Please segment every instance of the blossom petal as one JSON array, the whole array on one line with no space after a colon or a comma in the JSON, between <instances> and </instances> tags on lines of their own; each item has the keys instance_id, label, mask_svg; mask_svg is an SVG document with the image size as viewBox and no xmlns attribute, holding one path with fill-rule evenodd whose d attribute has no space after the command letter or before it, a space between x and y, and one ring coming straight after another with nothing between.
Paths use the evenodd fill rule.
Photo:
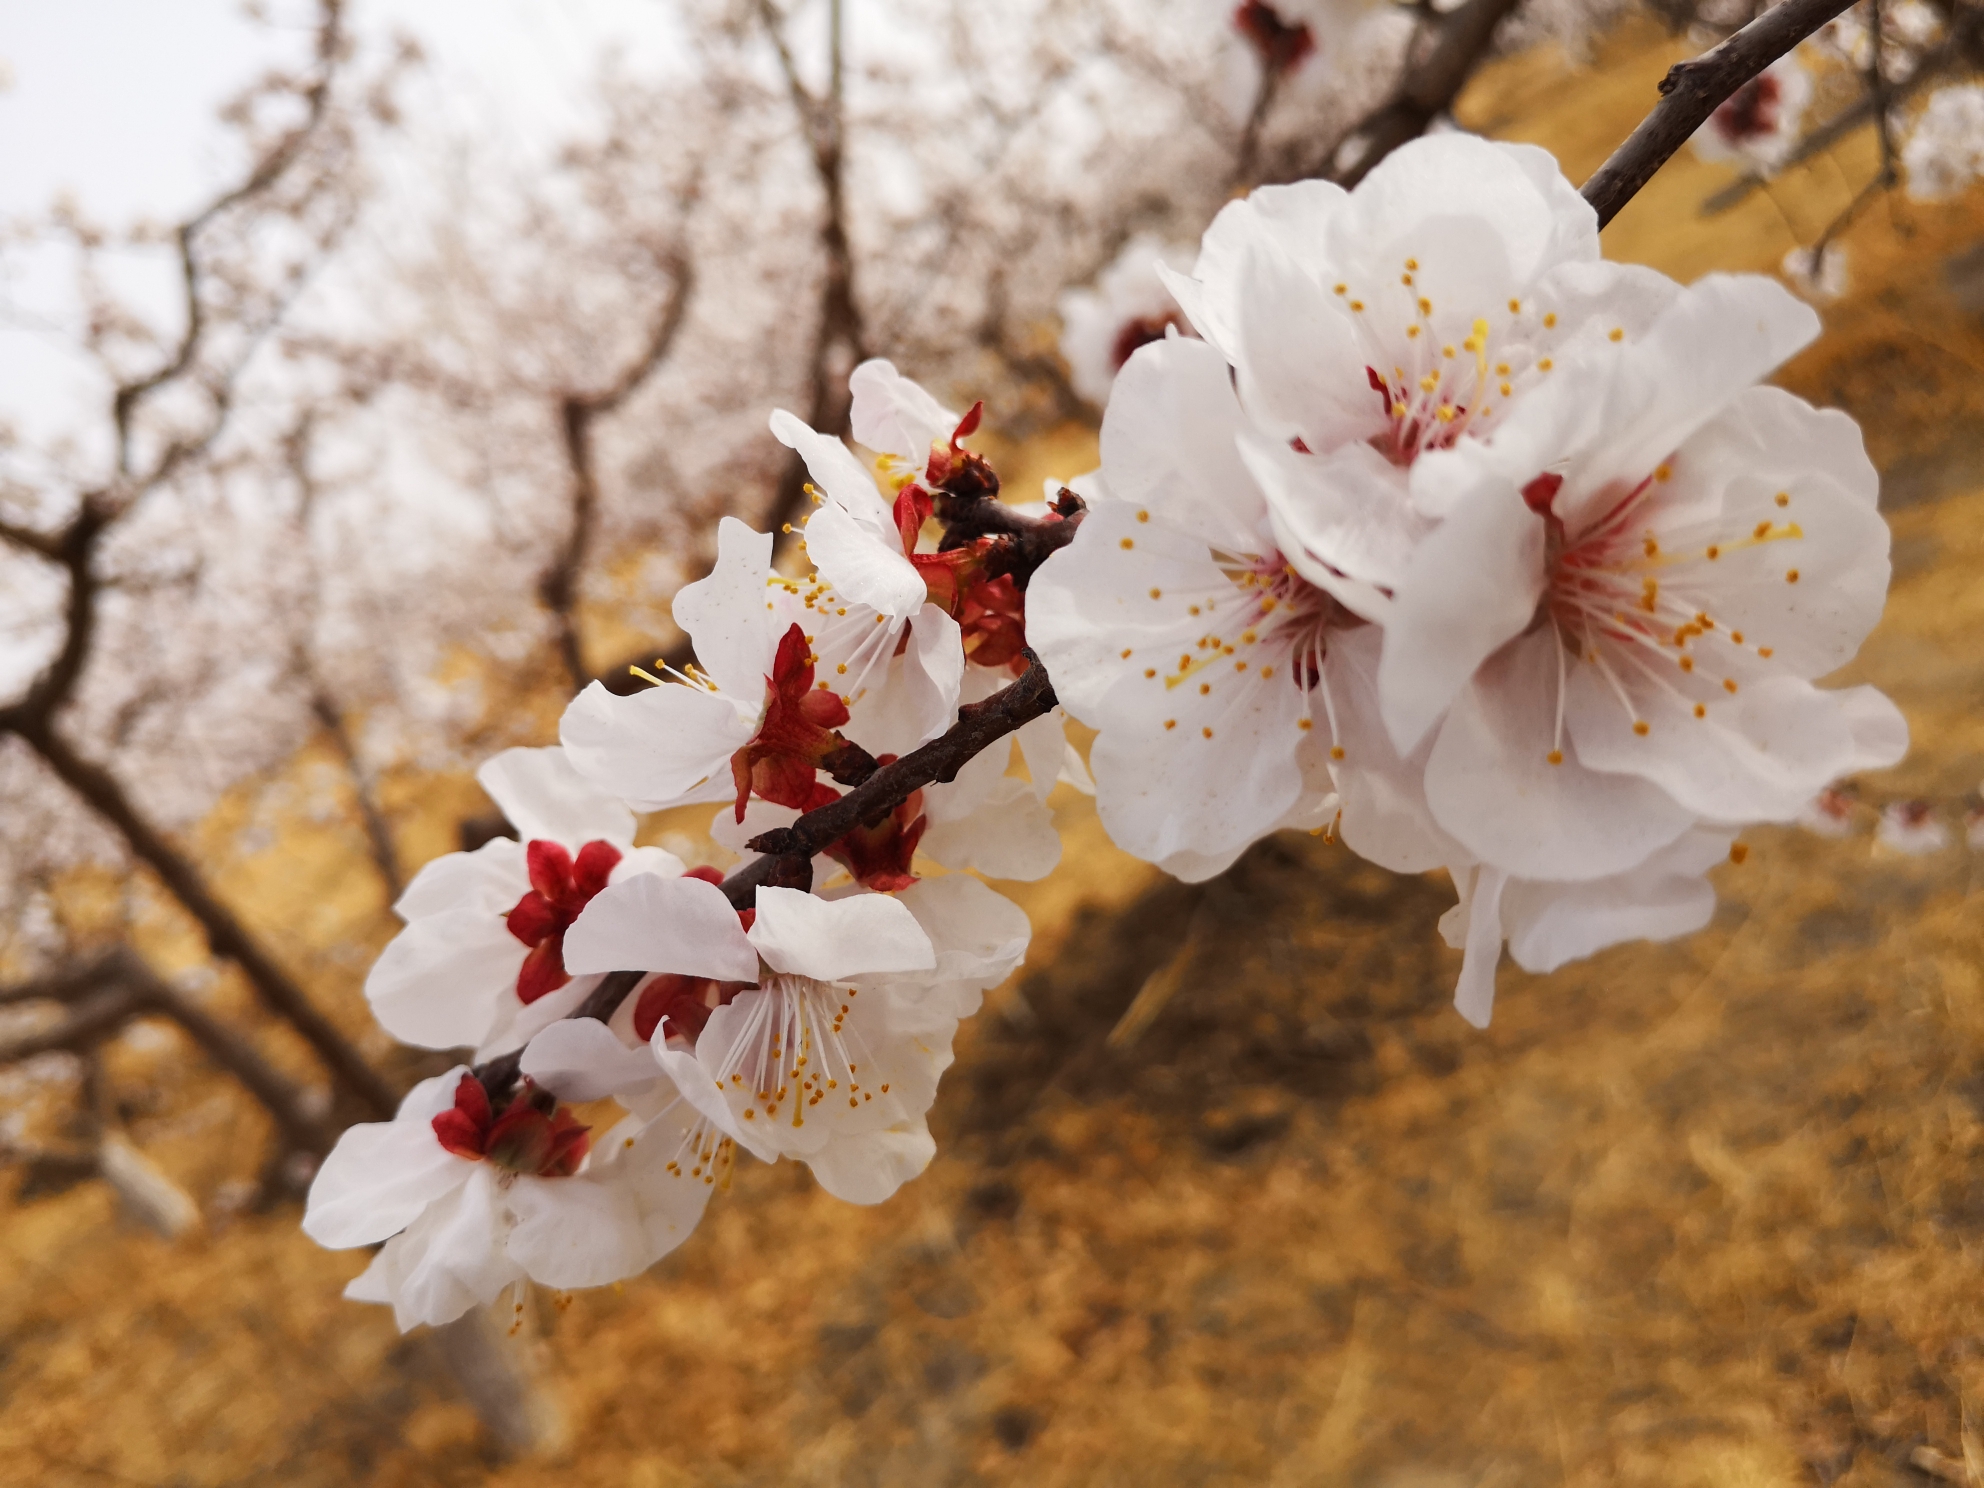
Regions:
<instances>
[{"instance_id":1,"label":"blossom petal","mask_svg":"<svg viewBox=\"0 0 1984 1488\"><path fill-rule=\"evenodd\" d=\"M844 981L870 973L926 970L937 964L930 940L907 907L884 895L864 895L832 902L797 890L761 887L757 893L755 922L747 935L757 954L775 970L830 981Z\"/></svg>"},{"instance_id":2,"label":"blossom petal","mask_svg":"<svg viewBox=\"0 0 1984 1488\"><path fill-rule=\"evenodd\" d=\"M821 576L839 595L894 618L912 614L927 602L927 584L902 550L899 537L892 529L884 536L858 520L835 500L819 505L806 524L806 550Z\"/></svg>"},{"instance_id":3,"label":"blossom petal","mask_svg":"<svg viewBox=\"0 0 1984 1488\"><path fill-rule=\"evenodd\" d=\"M767 607L767 586L771 578L772 534L758 533L737 518L725 516L718 523L718 558L709 575L679 590L671 605L674 622L692 638L699 667L725 693L740 701L760 698L778 640L785 627L775 622Z\"/></svg>"},{"instance_id":4,"label":"blossom petal","mask_svg":"<svg viewBox=\"0 0 1984 1488\"><path fill-rule=\"evenodd\" d=\"M813 481L830 503L838 503L849 517L879 538L898 540L890 503L883 498L870 471L840 439L816 431L783 408L772 413L770 424L772 433L782 443L801 455Z\"/></svg>"},{"instance_id":5,"label":"blossom petal","mask_svg":"<svg viewBox=\"0 0 1984 1488\"><path fill-rule=\"evenodd\" d=\"M1547 630L1519 639L1490 659L1457 698L1438 734L1426 767L1426 795L1436 821L1474 858L1521 877L1555 881L1601 878L1634 866L1692 826L1694 815L1653 784L1633 776L1602 774L1586 768L1566 750L1561 765L1547 758L1558 745L1554 735L1559 663L1555 635Z\"/></svg>"},{"instance_id":6,"label":"blossom petal","mask_svg":"<svg viewBox=\"0 0 1984 1488\"><path fill-rule=\"evenodd\" d=\"M1628 710L1592 664L1573 664L1566 682L1564 719L1580 763L1592 770L1648 779L1696 815L1712 819L1790 821L1822 786L1851 769L1855 748L1849 721L1830 695L1793 676L1767 676L1747 684L1734 698L1720 697L1696 717L1692 699L1672 685L1640 677L1624 682L1637 716ZM1672 665L1661 657L1652 665Z\"/></svg>"},{"instance_id":7,"label":"blossom petal","mask_svg":"<svg viewBox=\"0 0 1984 1488\"><path fill-rule=\"evenodd\" d=\"M413 921L386 946L367 975L366 996L379 1023L397 1040L420 1047L441 1049L479 1045L487 1036L506 999L513 999L527 948L508 932L501 915L474 908L436 912Z\"/></svg>"},{"instance_id":8,"label":"blossom petal","mask_svg":"<svg viewBox=\"0 0 1984 1488\"><path fill-rule=\"evenodd\" d=\"M1206 343L1175 337L1141 347L1119 372L1100 433L1102 458L1113 498L1148 510L1153 518L1212 547L1241 552L1257 551L1264 503L1234 444L1246 421L1224 356Z\"/></svg>"},{"instance_id":9,"label":"blossom petal","mask_svg":"<svg viewBox=\"0 0 1984 1488\"><path fill-rule=\"evenodd\" d=\"M639 1090L664 1078L647 1045L630 1048L604 1024L592 1018L566 1018L539 1031L522 1053L521 1072L563 1100L577 1104Z\"/></svg>"},{"instance_id":10,"label":"blossom petal","mask_svg":"<svg viewBox=\"0 0 1984 1488\"><path fill-rule=\"evenodd\" d=\"M1501 916L1512 957L1527 970L1543 974L1625 940L1667 941L1703 928L1714 915L1715 893L1702 874L1727 857L1734 830L1698 826L1625 873L1577 884L1543 884L1519 879L1510 883L1503 897Z\"/></svg>"},{"instance_id":11,"label":"blossom petal","mask_svg":"<svg viewBox=\"0 0 1984 1488\"><path fill-rule=\"evenodd\" d=\"M1393 741L1402 754L1413 751L1481 663L1530 623L1543 587L1544 527L1516 493L1490 483L1422 540L1407 565L1388 615L1378 676L1382 716Z\"/></svg>"},{"instance_id":12,"label":"blossom petal","mask_svg":"<svg viewBox=\"0 0 1984 1488\"><path fill-rule=\"evenodd\" d=\"M638 875L597 894L565 934L564 951L566 966L573 971L598 972L617 970L663 971L728 980L756 981L759 960L740 928L737 913L720 888L699 878Z\"/></svg>"},{"instance_id":13,"label":"blossom petal","mask_svg":"<svg viewBox=\"0 0 1984 1488\"><path fill-rule=\"evenodd\" d=\"M1240 399L1262 437L1284 447L1298 437L1309 450L1320 453L1371 438L1388 425L1382 402L1369 388L1365 353L1346 305L1275 245L1256 245L1237 267L1246 287L1238 302L1232 358Z\"/></svg>"},{"instance_id":14,"label":"blossom petal","mask_svg":"<svg viewBox=\"0 0 1984 1488\"><path fill-rule=\"evenodd\" d=\"M919 384L901 375L890 361L876 358L857 365L848 379L852 400L850 423L854 440L870 449L913 459L920 463L927 460L934 444L948 443L960 417L946 409Z\"/></svg>"},{"instance_id":15,"label":"blossom petal","mask_svg":"<svg viewBox=\"0 0 1984 1488\"><path fill-rule=\"evenodd\" d=\"M621 802L581 776L561 747L510 748L483 762L475 777L524 841L549 840L575 848L598 839L620 846L632 843L635 827L634 814Z\"/></svg>"},{"instance_id":16,"label":"blossom petal","mask_svg":"<svg viewBox=\"0 0 1984 1488\"><path fill-rule=\"evenodd\" d=\"M1224 351L1231 352L1238 342L1239 301L1245 282L1242 267L1260 245L1272 245L1304 262L1323 239L1331 222L1343 213L1351 197L1344 189L1329 182L1306 180L1295 183L1262 187L1222 208L1203 236L1199 257L1189 278L1160 265L1159 274L1200 335Z\"/></svg>"},{"instance_id":17,"label":"blossom petal","mask_svg":"<svg viewBox=\"0 0 1984 1488\"><path fill-rule=\"evenodd\" d=\"M891 1197L902 1185L923 1173L935 1155L935 1143L923 1119L876 1132L835 1138L805 1159L818 1183L831 1194L845 1202L868 1205L880 1203Z\"/></svg>"},{"instance_id":18,"label":"blossom petal","mask_svg":"<svg viewBox=\"0 0 1984 1488\"><path fill-rule=\"evenodd\" d=\"M615 696L594 681L569 704L560 722L560 738L572 762L588 779L643 811L731 794L729 758L753 736L755 727L727 697L685 684L670 683L624 697ZM765 683L760 675L755 692L762 698Z\"/></svg>"},{"instance_id":19,"label":"blossom petal","mask_svg":"<svg viewBox=\"0 0 1984 1488\"><path fill-rule=\"evenodd\" d=\"M1463 1018L1477 1028L1487 1028L1491 1020L1497 969L1503 945L1501 902L1508 875L1489 866L1475 867L1466 904L1467 921L1463 965L1455 993L1454 1005Z\"/></svg>"},{"instance_id":20,"label":"blossom petal","mask_svg":"<svg viewBox=\"0 0 1984 1488\"><path fill-rule=\"evenodd\" d=\"M501 1241L496 1184L487 1164L470 1164L469 1181L427 1208L409 1228L389 1242L374 1262L345 1292L354 1299L391 1301L398 1326L404 1331L422 1324L437 1325L453 1320L472 1307L489 1302L524 1273L509 1258Z\"/></svg>"},{"instance_id":21,"label":"blossom petal","mask_svg":"<svg viewBox=\"0 0 1984 1488\"><path fill-rule=\"evenodd\" d=\"M312 1181L302 1228L318 1244L334 1250L375 1243L405 1229L433 1202L466 1180L474 1164L443 1149L431 1126L432 1118L453 1106L455 1088L469 1067L459 1066L446 1073L418 1083L403 1100L393 1122L359 1124L346 1129Z\"/></svg>"},{"instance_id":22,"label":"blossom petal","mask_svg":"<svg viewBox=\"0 0 1984 1488\"><path fill-rule=\"evenodd\" d=\"M475 909L497 917L506 912L529 887L523 842L498 836L471 853L449 853L427 862L413 878L393 908L406 921L447 910Z\"/></svg>"}]
</instances>

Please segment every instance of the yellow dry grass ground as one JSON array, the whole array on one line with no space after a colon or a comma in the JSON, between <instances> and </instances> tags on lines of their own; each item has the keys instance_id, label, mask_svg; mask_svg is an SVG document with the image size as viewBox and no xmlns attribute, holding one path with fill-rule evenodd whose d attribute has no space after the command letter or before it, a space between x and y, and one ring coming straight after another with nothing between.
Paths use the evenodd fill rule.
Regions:
<instances>
[{"instance_id":1,"label":"yellow dry grass ground","mask_svg":"<svg viewBox=\"0 0 1984 1488\"><path fill-rule=\"evenodd\" d=\"M207 1234L174 1247L121 1226L100 1186L6 1206L0 1236L0 1481L45 1485L396 1484L1384 1485L1388 1488L1925 1483L1904 1464L1925 1444L1959 1464L1984 1430L1984 948L1967 849L1904 860L1786 830L1754 833L1748 863L1719 870L1724 905L1711 929L1675 947L1628 946L1546 978L1505 969L1494 1028L1477 1035L1446 1007L1456 959L1433 935L1446 886L1381 874L1314 838L1268 843L1203 891L1166 883L1108 847L1091 812L1067 802L1068 862L1049 884L1015 889L1039 925L1032 969L967 1030L935 1115L943 1145L932 1171L885 1206L859 1210L824 1198L798 1166L745 1166L691 1243L644 1278L598 1293L539 1299L540 1358L577 1446L558 1462L501 1462L424 1338L336 1295L363 1258L315 1250L289 1212L214 1218ZM1897 581L1887 616L1852 675L1888 687L1913 722L1916 753L1865 795L1962 795L1984 774L1984 497L1969 461L1984 407L1983 338L1960 269L1984 222L1972 204L1878 207L1847 236L1856 289L1786 381L1858 414L1892 483ZM389 928L346 824L311 820L308 758L270 796L245 793L204 830L203 847L232 864L226 884L354 1030L366 1023L355 977ZM1861 139L1718 220L1696 210L1727 174L1680 158L1607 234L1610 250L1689 277L1712 268L1767 269L1845 201L1873 164ZM1557 148L1576 177L1630 128L1674 48L1635 30L1583 74L1540 56L1501 66L1469 95L1469 122ZM228 1086L156 1048L119 1046L112 1061L135 1138L202 1199L256 1170L261 1123ZM398 785L412 858L444 850L451 821L480 805L463 780ZM160 912L140 912L165 962L192 958ZM257 811L277 818L276 844L254 852Z\"/></svg>"}]
</instances>

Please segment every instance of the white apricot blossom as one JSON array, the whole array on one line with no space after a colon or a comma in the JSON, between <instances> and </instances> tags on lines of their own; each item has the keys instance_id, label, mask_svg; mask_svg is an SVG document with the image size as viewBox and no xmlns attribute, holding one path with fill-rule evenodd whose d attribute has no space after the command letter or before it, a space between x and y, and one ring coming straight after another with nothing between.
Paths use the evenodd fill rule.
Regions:
<instances>
[{"instance_id":1,"label":"white apricot blossom","mask_svg":"<svg viewBox=\"0 0 1984 1488\"><path fill-rule=\"evenodd\" d=\"M1157 271L1160 263L1182 271L1192 263L1195 247L1168 242L1148 233L1132 237L1096 278L1093 286L1068 290L1061 295L1058 306L1062 324L1059 348L1076 392L1099 408L1105 405L1117 373L1138 348L1164 337L1171 327L1187 328L1182 311Z\"/></svg>"},{"instance_id":2,"label":"white apricot blossom","mask_svg":"<svg viewBox=\"0 0 1984 1488\"><path fill-rule=\"evenodd\" d=\"M1813 93L1812 75L1795 51L1780 58L1743 85L1713 112L1691 139L1696 153L1706 161L1737 161L1769 175L1784 164L1800 142L1802 117Z\"/></svg>"},{"instance_id":3,"label":"white apricot blossom","mask_svg":"<svg viewBox=\"0 0 1984 1488\"><path fill-rule=\"evenodd\" d=\"M1907 727L1890 702L1867 686L1824 692L1811 681L1848 662L1881 612L1889 576L1887 528L1876 510L1877 479L1852 420L1754 382L1815 334L1817 317L1773 280L1711 276L1680 292L1644 334L1588 346L1557 382L1514 408L1502 422L1421 457L1410 474L1416 509L1441 516L1398 575L1387 611L1379 679L1383 716L1396 747L1415 750L1430 736L1424 790L1435 821L1477 860L1523 877L1564 882L1626 872L1701 822L1789 821L1832 779L1899 760Z\"/></svg>"},{"instance_id":4,"label":"white apricot blossom","mask_svg":"<svg viewBox=\"0 0 1984 1488\"><path fill-rule=\"evenodd\" d=\"M975 940L966 928L988 919L983 900L960 913L939 895L925 913L953 939L942 957L910 904L868 892L832 900L794 890L760 887L755 909L740 916L713 885L682 879L635 883L628 894L602 894L571 933L569 952L575 964L662 972L643 992L653 1053L661 1073L704 1118L684 1147L690 1161L724 1138L768 1162L785 1155L807 1162L824 1188L853 1202L878 1202L923 1169L934 1151L925 1122L957 1026L958 982L989 975L1012 950L996 919ZM561 1025L539 1035L524 1063L556 1090L560 1077L548 1063L578 1064L563 1046L576 1037L599 1038Z\"/></svg>"},{"instance_id":5,"label":"white apricot blossom","mask_svg":"<svg viewBox=\"0 0 1984 1488\"><path fill-rule=\"evenodd\" d=\"M345 1130L312 1183L302 1228L319 1244L335 1249L386 1242L366 1270L346 1287L348 1298L390 1304L401 1329L450 1321L525 1277L559 1288L599 1285L641 1272L693 1232L706 1192L659 1180L649 1156L655 1145L634 1140L650 1126L668 1127L668 1111L657 1122L632 1118L613 1129L599 1156L588 1159L588 1131L535 1087L522 1088L499 1115L493 1112L483 1087L465 1066L415 1085L391 1122L361 1124Z\"/></svg>"},{"instance_id":6,"label":"white apricot blossom","mask_svg":"<svg viewBox=\"0 0 1984 1488\"><path fill-rule=\"evenodd\" d=\"M596 979L570 976L562 960L563 935L594 893L635 874L680 875L685 865L665 849L634 846L635 818L625 805L584 781L560 748L511 748L484 762L476 777L518 833L517 840L497 837L473 853L449 853L423 866L394 907L407 926L387 945L367 976L366 991L375 1015L388 1032L405 1043L428 1048L474 1047L481 1058L522 1046L536 1029L574 1010Z\"/></svg>"},{"instance_id":7,"label":"white apricot blossom","mask_svg":"<svg viewBox=\"0 0 1984 1488\"><path fill-rule=\"evenodd\" d=\"M1936 89L1915 119L1900 152L1909 195L1921 201L1947 200L1984 174L1984 86L1972 83Z\"/></svg>"},{"instance_id":8,"label":"white apricot blossom","mask_svg":"<svg viewBox=\"0 0 1984 1488\"><path fill-rule=\"evenodd\" d=\"M728 516L719 523L719 556L711 575L683 589L674 602L675 618L695 645L698 664L690 673L622 698L595 681L570 704L561 722L561 739L576 768L590 780L644 810L711 799L733 799L740 814L750 793L804 810L818 803L815 769L847 741L839 733L868 689L885 682L895 697L885 716L895 726L926 737L942 730L954 712L963 663L955 624L936 606L904 607L898 615L864 603L837 603L825 585L783 578L772 571L772 538Z\"/></svg>"}]
</instances>

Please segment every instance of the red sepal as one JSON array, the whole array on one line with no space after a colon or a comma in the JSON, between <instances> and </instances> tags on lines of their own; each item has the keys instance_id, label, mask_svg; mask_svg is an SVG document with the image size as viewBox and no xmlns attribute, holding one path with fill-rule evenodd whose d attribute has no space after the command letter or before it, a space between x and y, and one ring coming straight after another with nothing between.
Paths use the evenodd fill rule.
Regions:
<instances>
[{"instance_id":1,"label":"red sepal","mask_svg":"<svg viewBox=\"0 0 1984 1488\"><path fill-rule=\"evenodd\" d=\"M533 948L526 957L518 973L516 991L520 1002L527 1005L568 984L571 979L564 966L562 955L563 926L558 933L547 937Z\"/></svg>"},{"instance_id":2,"label":"red sepal","mask_svg":"<svg viewBox=\"0 0 1984 1488\"><path fill-rule=\"evenodd\" d=\"M563 902L570 894L572 886L572 857L560 843L541 839L531 841L527 847L527 864L530 883L534 890L555 903Z\"/></svg>"},{"instance_id":3,"label":"red sepal","mask_svg":"<svg viewBox=\"0 0 1984 1488\"><path fill-rule=\"evenodd\" d=\"M491 1126L491 1113L486 1090L472 1074L464 1074L456 1087L454 1105L433 1117L431 1125L441 1145L452 1154L478 1161L485 1155L487 1136Z\"/></svg>"},{"instance_id":4,"label":"red sepal","mask_svg":"<svg viewBox=\"0 0 1984 1488\"><path fill-rule=\"evenodd\" d=\"M602 840L595 840L584 844L573 866L572 876L573 892L582 905L607 887L610 875L623 856L617 847Z\"/></svg>"},{"instance_id":5,"label":"red sepal","mask_svg":"<svg viewBox=\"0 0 1984 1488\"><path fill-rule=\"evenodd\" d=\"M771 676L766 679L768 690L766 710L756 736L732 756L733 782L736 788L735 819L741 823L750 794L803 811L814 801L816 764L845 743L835 731L849 720L847 706L831 689L814 686L815 663L801 625L794 623L780 640Z\"/></svg>"}]
</instances>

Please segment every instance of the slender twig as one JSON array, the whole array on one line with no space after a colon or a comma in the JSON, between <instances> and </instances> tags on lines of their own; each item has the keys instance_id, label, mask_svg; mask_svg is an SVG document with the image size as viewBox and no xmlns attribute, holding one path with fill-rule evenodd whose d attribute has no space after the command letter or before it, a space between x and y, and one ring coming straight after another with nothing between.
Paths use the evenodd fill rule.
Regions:
<instances>
[{"instance_id":1,"label":"slender twig","mask_svg":"<svg viewBox=\"0 0 1984 1488\"><path fill-rule=\"evenodd\" d=\"M663 262L673 286L638 352L604 390L590 393L567 392L557 400L563 446L570 475L569 497L571 518L565 541L538 580L539 597L553 619L559 655L574 689L584 687L591 676L584 663L576 612L579 583L597 524L599 500L593 434L595 421L616 411L665 361L685 320L694 281L691 263L681 253L670 253Z\"/></svg>"},{"instance_id":2,"label":"slender twig","mask_svg":"<svg viewBox=\"0 0 1984 1488\"><path fill-rule=\"evenodd\" d=\"M265 1006L295 1027L341 1084L372 1113L389 1116L398 1103L392 1088L215 893L191 858L175 847L109 771L75 751L56 725L84 673L95 640L102 580L94 563L105 532L142 494L161 485L216 438L231 409L231 378L206 376L197 379L215 406L206 429L189 439L174 439L146 472L134 471L130 450L135 416L152 395L191 376L212 328L207 317L209 288L198 252L199 233L218 216L267 193L284 177L329 119L332 82L343 53L342 0L321 0L317 38L318 75L303 92L305 118L256 160L242 180L182 223L177 232L187 322L174 352L152 372L117 386L110 409L116 448L116 478L107 488L84 495L74 516L48 544L68 578L61 642L54 657L17 702L0 709L0 733L12 733L35 752L65 786L118 834L203 929L214 952L237 963ZM265 328L250 327L250 349Z\"/></svg>"},{"instance_id":3,"label":"slender twig","mask_svg":"<svg viewBox=\"0 0 1984 1488\"><path fill-rule=\"evenodd\" d=\"M1582 187L1582 194L1596 211L1600 228L1610 222L1623 207L1736 90L1849 7L1853 0L1785 0L1710 50L1671 68L1659 85L1661 99L1631 135Z\"/></svg>"},{"instance_id":4,"label":"slender twig","mask_svg":"<svg viewBox=\"0 0 1984 1488\"><path fill-rule=\"evenodd\" d=\"M855 296L855 266L847 227L844 182L845 128L842 0L829 0L829 76L827 93L818 96L803 82L785 37L783 19L770 0L758 0L757 12L776 55L789 92L806 134L823 200L819 239L823 262L820 304L807 370L809 425L825 433L845 434L851 409L845 373L868 355L864 321ZM808 474L803 458L795 451L786 461L764 527L780 533L804 507Z\"/></svg>"},{"instance_id":5,"label":"slender twig","mask_svg":"<svg viewBox=\"0 0 1984 1488\"><path fill-rule=\"evenodd\" d=\"M1520 0L1467 0L1458 9L1424 24L1433 39L1418 60L1408 65L1391 97L1362 120L1301 174L1353 186L1394 149L1420 136L1433 121L1451 109L1458 95L1489 50L1497 27L1516 7Z\"/></svg>"}]
</instances>

